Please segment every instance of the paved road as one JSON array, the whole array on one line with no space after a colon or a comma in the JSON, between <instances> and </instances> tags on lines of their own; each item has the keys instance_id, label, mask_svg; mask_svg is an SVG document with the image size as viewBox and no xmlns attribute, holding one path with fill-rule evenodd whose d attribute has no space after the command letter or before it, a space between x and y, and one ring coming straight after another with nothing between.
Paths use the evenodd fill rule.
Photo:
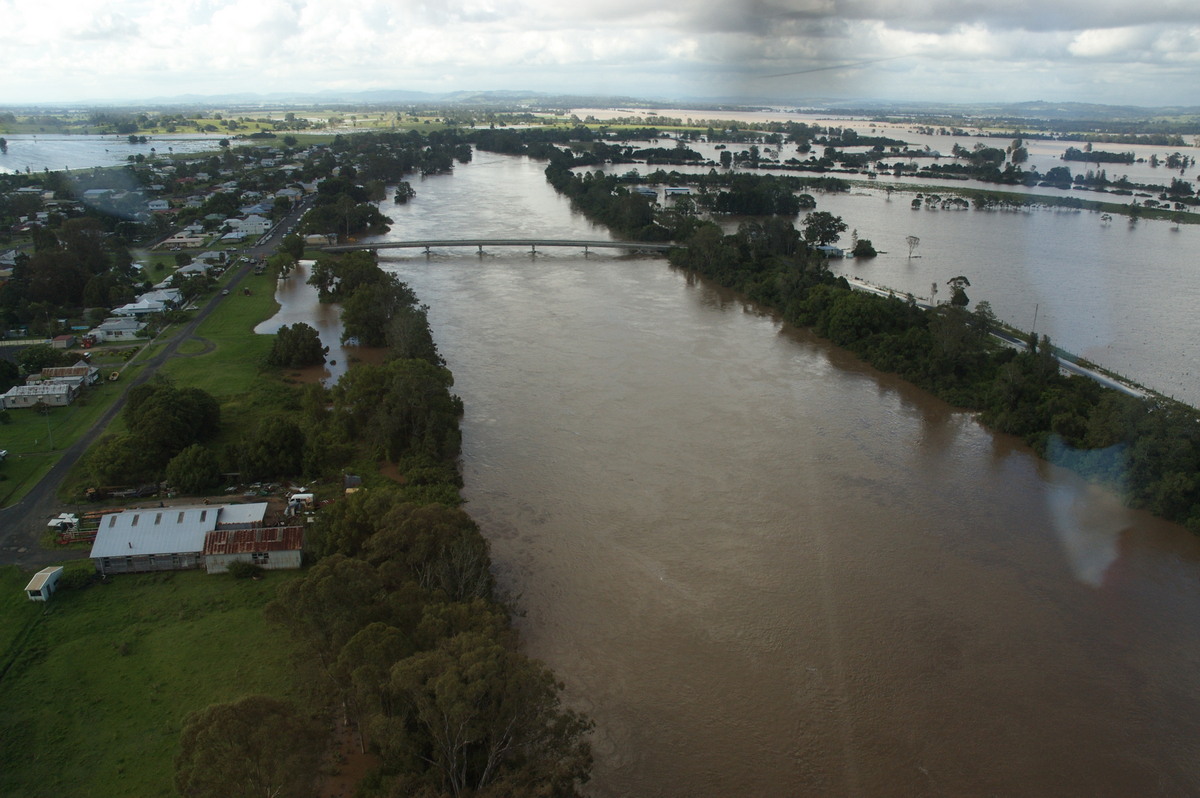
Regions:
<instances>
[{"instance_id":1,"label":"paved road","mask_svg":"<svg viewBox=\"0 0 1200 798\"><path fill-rule=\"evenodd\" d=\"M23 499L11 506L0 510L0 565L16 564L27 571L65 560L85 558L89 552L82 550L43 549L39 542L48 520L60 512L83 509L64 505L56 498L56 492L69 470L103 432L124 406L129 390L150 380L162 364L175 355L180 344L191 338L223 298L218 291L195 315L190 321L170 338L163 350L146 362L136 377L124 384L125 390L91 429L72 444L53 467ZM272 252L277 239L295 224L310 204L302 204L245 254L256 256ZM252 264L246 263L236 270L224 287L232 293L250 270Z\"/></svg>"}]
</instances>

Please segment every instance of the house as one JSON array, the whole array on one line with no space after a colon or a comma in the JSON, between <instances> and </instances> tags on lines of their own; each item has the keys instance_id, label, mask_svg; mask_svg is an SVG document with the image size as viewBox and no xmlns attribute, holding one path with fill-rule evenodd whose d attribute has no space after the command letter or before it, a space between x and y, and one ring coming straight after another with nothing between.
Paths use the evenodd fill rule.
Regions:
<instances>
[{"instance_id":1,"label":"house","mask_svg":"<svg viewBox=\"0 0 1200 798\"><path fill-rule=\"evenodd\" d=\"M843 249L832 245L819 245L814 248L824 254L826 258L843 258L845 254Z\"/></svg>"},{"instance_id":2,"label":"house","mask_svg":"<svg viewBox=\"0 0 1200 798\"><path fill-rule=\"evenodd\" d=\"M117 341L132 340L136 338L139 332L145 328L146 323L133 317L113 317L107 319L100 325L89 332L97 341Z\"/></svg>"},{"instance_id":3,"label":"house","mask_svg":"<svg viewBox=\"0 0 1200 798\"><path fill-rule=\"evenodd\" d=\"M204 567L206 538L212 532L252 533L262 527L268 505L263 503L164 507L119 511L102 516L90 556L98 572L105 574L194 569Z\"/></svg>"},{"instance_id":4,"label":"house","mask_svg":"<svg viewBox=\"0 0 1200 798\"><path fill-rule=\"evenodd\" d=\"M207 262L201 261L197 261L182 267L176 270L175 275L184 278L196 275L206 275L211 267Z\"/></svg>"},{"instance_id":5,"label":"house","mask_svg":"<svg viewBox=\"0 0 1200 798\"><path fill-rule=\"evenodd\" d=\"M226 572L230 564L237 562L247 562L267 570L300 569L303 543L303 528L299 526L278 526L274 527L258 527L239 530L222 528L209 533L205 538L203 552L206 571L210 574Z\"/></svg>"},{"instance_id":6,"label":"house","mask_svg":"<svg viewBox=\"0 0 1200 798\"><path fill-rule=\"evenodd\" d=\"M183 299L182 294L178 289L166 288L168 289L157 289L142 294L138 297L138 301L157 302L164 304L169 309L173 309L179 306Z\"/></svg>"},{"instance_id":7,"label":"house","mask_svg":"<svg viewBox=\"0 0 1200 798\"><path fill-rule=\"evenodd\" d=\"M170 210L170 203L164 199L155 199L147 202L147 209L153 212L161 212Z\"/></svg>"},{"instance_id":8,"label":"house","mask_svg":"<svg viewBox=\"0 0 1200 798\"><path fill-rule=\"evenodd\" d=\"M75 335L65 334L63 335L55 336L51 341L52 348L59 349L70 349L76 345L76 339Z\"/></svg>"},{"instance_id":9,"label":"house","mask_svg":"<svg viewBox=\"0 0 1200 798\"><path fill-rule=\"evenodd\" d=\"M25 590L29 600L47 602L56 589L63 572L63 566L51 566L43 569L36 574L27 585Z\"/></svg>"},{"instance_id":10,"label":"house","mask_svg":"<svg viewBox=\"0 0 1200 798\"><path fill-rule=\"evenodd\" d=\"M204 241L203 237L185 232L181 232L173 235L156 246L157 249L166 248L198 248L203 246Z\"/></svg>"},{"instance_id":11,"label":"house","mask_svg":"<svg viewBox=\"0 0 1200 798\"><path fill-rule=\"evenodd\" d=\"M140 299L136 302L127 304L113 309L112 313L117 316L132 317L136 317L150 315L164 312L169 309L165 302Z\"/></svg>"},{"instance_id":12,"label":"house","mask_svg":"<svg viewBox=\"0 0 1200 798\"><path fill-rule=\"evenodd\" d=\"M252 214L243 219L231 219L226 222L233 231L249 235L260 235L265 233L271 228L271 220L257 214Z\"/></svg>"},{"instance_id":13,"label":"house","mask_svg":"<svg viewBox=\"0 0 1200 798\"><path fill-rule=\"evenodd\" d=\"M657 199L658 193L656 189L646 186L637 186L633 188L633 192L644 197L652 199Z\"/></svg>"},{"instance_id":14,"label":"house","mask_svg":"<svg viewBox=\"0 0 1200 798\"><path fill-rule=\"evenodd\" d=\"M40 380L45 382L52 381L80 379L84 386L90 386L99 381L99 369L86 361L80 360L71 366L59 367L49 367L42 369L38 376Z\"/></svg>"},{"instance_id":15,"label":"house","mask_svg":"<svg viewBox=\"0 0 1200 798\"><path fill-rule=\"evenodd\" d=\"M15 386L0 397L4 409L14 409L32 407L39 405L54 407L70 405L76 397L79 390L76 385L53 382L44 382L30 385Z\"/></svg>"}]
</instances>

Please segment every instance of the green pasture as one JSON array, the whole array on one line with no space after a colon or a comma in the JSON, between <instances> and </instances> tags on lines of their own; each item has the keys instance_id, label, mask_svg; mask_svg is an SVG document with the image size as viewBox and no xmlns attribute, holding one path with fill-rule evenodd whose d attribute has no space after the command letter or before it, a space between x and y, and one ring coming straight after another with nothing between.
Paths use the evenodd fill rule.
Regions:
<instances>
[{"instance_id":1,"label":"green pasture","mask_svg":"<svg viewBox=\"0 0 1200 798\"><path fill-rule=\"evenodd\" d=\"M274 298L275 279L272 273L260 275L249 274L241 282L238 289L220 297L218 306L194 334L201 341L182 341L180 354L187 356L173 358L160 370L181 385L201 388L223 402L230 396L246 393L262 379L263 364L273 342L273 336L253 334L254 327L274 314L279 307ZM242 288L250 289L250 296L243 294Z\"/></svg>"},{"instance_id":2,"label":"green pasture","mask_svg":"<svg viewBox=\"0 0 1200 798\"><path fill-rule=\"evenodd\" d=\"M27 601L21 591L30 575L8 566L0 570L0 669L7 668L0 681L0 795L16 798L57 795L85 798L174 796L171 768L183 719L195 709L256 693L296 699L303 692L285 633L264 621L262 609L280 585L300 572L271 572L260 582L195 571L120 576L82 590L61 590L46 604ZM91 571L90 561L71 563L67 568Z\"/></svg>"}]
</instances>

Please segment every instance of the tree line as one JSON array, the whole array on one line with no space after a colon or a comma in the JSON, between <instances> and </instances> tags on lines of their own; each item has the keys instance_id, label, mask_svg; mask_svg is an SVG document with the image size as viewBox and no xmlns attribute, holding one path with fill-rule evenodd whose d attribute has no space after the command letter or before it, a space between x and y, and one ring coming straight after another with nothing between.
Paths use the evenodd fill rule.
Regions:
<instances>
[{"instance_id":1,"label":"tree line","mask_svg":"<svg viewBox=\"0 0 1200 798\"><path fill-rule=\"evenodd\" d=\"M429 332L426 311L410 288L379 268L372 253L361 251L338 257L324 255L310 278L326 301L342 301L344 313L371 298L363 318L378 326L388 353L382 365L357 364L332 387L306 386L298 400L303 454L300 468L329 473L351 463L390 463L399 479L369 476L363 488L326 505L308 529L305 554L316 561L303 577L287 582L266 609L268 619L285 627L299 646L298 657L326 702L355 722L382 763L359 787L359 796L577 796L593 761L586 737L592 723L561 704L561 685L546 666L522 654L510 612L492 577L488 541L460 506L458 462L462 402L449 391L454 383ZM254 783L261 794L316 795L322 743L328 733L311 712L260 695L194 712L185 722L176 764L176 785L183 796L226 796Z\"/></svg>"}]
</instances>

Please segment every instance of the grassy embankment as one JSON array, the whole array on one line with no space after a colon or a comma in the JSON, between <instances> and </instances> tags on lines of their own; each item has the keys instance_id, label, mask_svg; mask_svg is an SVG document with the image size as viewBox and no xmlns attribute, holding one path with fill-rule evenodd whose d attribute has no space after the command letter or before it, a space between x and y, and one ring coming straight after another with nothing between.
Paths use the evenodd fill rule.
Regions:
<instances>
[{"instance_id":1,"label":"grassy embankment","mask_svg":"<svg viewBox=\"0 0 1200 798\"><path fill-rule=\"evenodd\" d=\"M183 719L194 710L254 693L297 699L303 690L290 657L292 647L282 630L266 624L261 609L283 582L299 575L295 572L271 572L263 581L238 581L227 575L210 576L201 571L125 576L81 590L61 590L47 605L25 600L22 588L30 577L14 567L0 568L0 758L0 795L11 797L57 795L99 798L173 796L172 764ZM67 567L90 569L90 562Z\"/></svg>"}]
</instances>

